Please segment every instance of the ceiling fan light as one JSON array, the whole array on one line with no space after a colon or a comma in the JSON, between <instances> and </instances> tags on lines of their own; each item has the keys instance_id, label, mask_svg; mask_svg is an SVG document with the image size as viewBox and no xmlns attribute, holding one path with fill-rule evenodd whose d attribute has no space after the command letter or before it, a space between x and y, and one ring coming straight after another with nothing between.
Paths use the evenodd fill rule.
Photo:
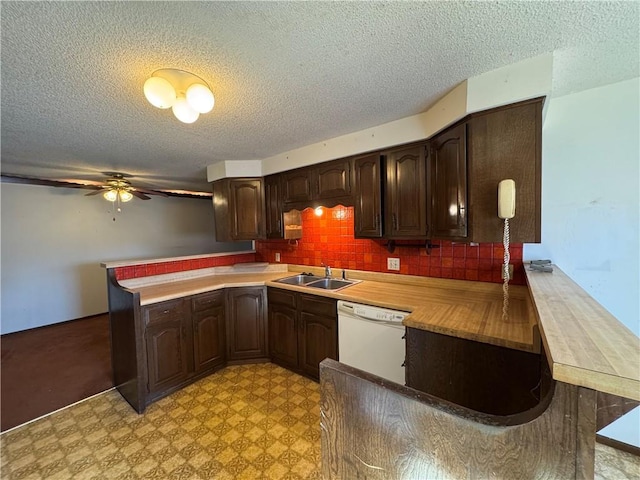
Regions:
<instances>
[{"instance_id":1,"label":"ceiling fan light","mask_svg":"<svg viewBox=\"0 0 640 480\"><path fill-rule=\"evenodd\" d=\"M186 90L186 99L190 107L194 110L202 114L208 113L213 109L215 100L211 91L204 85L197 83L195 83Z\"/></svg>"},{"instance_id":2,"label":"ceiling fan light","mask_svg":"<svg viewBox=\"0 0 640 480\"><path fill-rule=\"evenodd\" d=\"M196 121L199 117L199 113L190 106L185 97L181 97L177 99L172 108L174 114L177 119L184 123L190 124Z\"/></svg>"},{"instance_id":3,"label":"ceiling fan light","mask_svg":"<svg viewBox=\"0 0 640 480\"><path fill-rule=\"evenodd\" d=\"M144 92L145 96L150 103L157 108L166 109L171 107L176 102L176 90L168 80L157 76L155 77L151 77L144 83Z\"/></svg>"},{"instance_id":4,"label":"ceiling fan light","mask_svg":"<svg viewBox=\"0 0 640 480\"><path fill-rule=\"evenodd\" d=\"M116 201L118 194L117 190L113 189L111 189L106 191L103 195L104 198L109 201L112 202Z\"/></svg>"},{"instance_id":5,"label":"ceiling fan light","mask_svg":"<svg viewBox=\"0 0 640 480\"><path fill-rule=\"evenodd\" d=\"M123 202L127 202L133 199L133 194L126 190L121 190L117 193L119 193L120 200Z\"/></svg>"}]
</instances>

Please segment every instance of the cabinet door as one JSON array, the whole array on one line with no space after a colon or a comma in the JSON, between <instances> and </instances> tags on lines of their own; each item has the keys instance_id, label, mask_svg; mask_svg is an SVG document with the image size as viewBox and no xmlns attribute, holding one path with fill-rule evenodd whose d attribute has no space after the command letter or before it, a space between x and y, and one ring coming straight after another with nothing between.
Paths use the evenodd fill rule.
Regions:
<instances>
[{"instance_id":1,"label":"cabinet door","mask_svg":"<svg viewBox=\"0 0 640 480\"><path fill-rule=\"evenodd\" d=\"M466 144L466 123L446 131L431 140L431 154L429 160L429 168L431 192L431 238L458 238L463 239L467 237L467 167Z\"/></svg>"},{"instance_id":2,"label":"cabinet door","mask_svg":"<svg viewBox=\"0 0 640 480\"><path fill-rule=\"evenodd\" d=\"M413 328L407 328L406 339L406 374L407 386L477 411L495 415L512 415L532 408L539 402L542 371L547 363L540 355Z\"/></svg>"},{"instance_id":3,"label":"cabinet door","mask_svg":"<svg viewBox=\"0 0 640 480\"><path fill-rule=\"evenodd\" d=\"M351 176L350 161L347 159L323 163L317 167L315 176L315 187L314 198L321 200L349 196L351 193Z\"/></svg>"},{"instance_id":4,"label":"cabinet door","mask_svg":"<svg viewBox=\"0 0 640 480\"><path fill-rule=\"evenodd\" d=\"M468 136L469 200L470 240L477 242L501 242L504 221L497 216L497 185L501 180L509 178L516 182L516 208L515 217L510 220L511 236L511 243L539 243L541 239L541 183L542 99L535 99L518 104L498 108L471 118L468 122Z\"/></svg>"},{"instance_id":5,"label":"cabinet door","mask_svg":"<svg viewBox=\"0 0 640 480\"><path fill-rule=\"evenodd\" d=\"M299 362L299 366L302 371L313 378L319 379L319 363L326 358L337 360L338 352L337 323L337 319L333 317L318 316L318 315L306 312L300 312L299 351L300 355Z\"/></svg>"},{"instance_id":6,"label":"cabinet door","mask_svg":"<svg viewBox=\"0 0 640 480\"><path fill-rule=\"evenodd\" d=\"M313 171L307 168L290 171L284 174L283 179L284 184L283 189L283 203L306 202L311 201L313 197L313 191L312 187L315 183L312 177Z\"/></svg>"},{"instance_id":7,"label":"cabinet door","mask_svg":"<svg viewBox=\"0 0 640 480\"><path fill-rule=\"evenodd\" d=\"M356 238L378 238L382 236L382 205L381 190L382 186L381 181L381 159L379 154L376 154L354 159L355 183L355 188L356 192L355 196L354 219L354 234Z\"/></svg>"},{"instance_id":8,"label":"cabinet door","mask_svg":"<svg viewBox=\"0 0 640 480\"><path fill-rule=\"evenodd\" d=\"M183 382L187 379L189 370L188 361L191 351L188 347L187 331L184 318L174 318L166 321L157 323L145 330L145 339L147 358L148 380L148 390L150 395L164 391Z\"/></svg>"},{"instance_id":9,"label":"cabinet door","mask_svg":"<svg viewBox=\"0 0 640 480\"><path fill-rule=\"evenodd\" d=\"M265 314L265 287L247 287L245 288L234 288L228 289L227 304L227 356L229 360L263 359L267 357L266 327Z\"/></svg>"},{"instance_id":10,"label":"cabinet door","mask_svg":"<svg viewBox=\"0 0 640 480\"><path fill-rule=\"evenodd\" d=\"M281 175L271 175L264 178L266 215L265 219L266 227L266 238L283 238L284 234L283 219L283 212L281 186Z\"/></svg>"},{"instance_id":11,"label":"cabinet door","mask_svg":"<svg viewBox=\"0 0 640 480\"><path fill-rule=\"evenodd\" d=\"M389 152L386 157L386 197L388 204L385 208L386 212L384 229L386 238L406 238L425 237L427 233L427 188L426 184L425 145L421 145Z\"/></svg>"},{"instance_id":12,"label":"cabinet door","mask_svg":"<svg viewBox=\"0 0 640 480\"><path fill-rule=\"evenodd\" d=\"M326 358L338 359L337 300L319 296L299 294L299 308L300 312L298 340L299 350L299 368L308 375L314 378L319 379L319 363Z\"/></svg>"},{"instance_id":13,"label":"cabinet door","mask_svg":"<svg viewBox=\"0 0 640 480\"><path fill-rule=\"evenodd\" d=\"M192 304L193 346L195 372L199 373L211 369L225 362L225 297L224 290L192 297Z\"/></svg>"},{"instance_id":14,"label":"cabinet door","mask_svg":"<svg viewBox=\"0 0 640 480\"><path fill-rule=\"evenodd\" d=\"M232 179L230 182L230 196L229 207L231 218L231 235L234 240L251 240L260 238L264 238L263 227L263 208L264 203L261 179Z\"/></svg>"},{"instance_id":15,"label":"cabinet door","mask_svg":"<svg viewBox=\"0 0 640 480\"><path fill-rule=\"evenodd\" d=\"M298 365L297 313L295 308L270 303L268 317L269 321L268 325L269 337L269 351L273 361L284 366L296 369Z\"/></svg>"}]
</instances>

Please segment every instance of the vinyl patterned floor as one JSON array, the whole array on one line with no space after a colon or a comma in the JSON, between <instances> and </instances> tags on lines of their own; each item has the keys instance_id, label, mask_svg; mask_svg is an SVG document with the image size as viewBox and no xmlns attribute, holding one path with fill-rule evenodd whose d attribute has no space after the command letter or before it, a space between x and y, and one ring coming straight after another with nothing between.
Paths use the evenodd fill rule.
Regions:
<instances>
[{"instance_id":1,"label":"vinyl patterned floor","mask_svg":"<svg viewBox=\"0 0 640 480\"><path fill-rule=\"evenodd\" d=\"M143 415L137 415L115 389L47 417L3 434L1 438L1 478L6 479L136 479L319 479L320 443L318 384L272 364L228 367L149 406Z\"/></svg>"},{"instance_id":2,"label":"vinyl patterned floor","mask_svg":"<svg viewBox=\"0 0 640 480\"><path fill-rule=\"evenodd\" d=\"M228 367L151 405L143 415L138 415L114 389L42 419L4 433L0 438L1 479L190 479L320 479L319 384L272 364ZM596 454L596 479L640 479L640 458L597 443Z\"/></svg>"}]
</instances>

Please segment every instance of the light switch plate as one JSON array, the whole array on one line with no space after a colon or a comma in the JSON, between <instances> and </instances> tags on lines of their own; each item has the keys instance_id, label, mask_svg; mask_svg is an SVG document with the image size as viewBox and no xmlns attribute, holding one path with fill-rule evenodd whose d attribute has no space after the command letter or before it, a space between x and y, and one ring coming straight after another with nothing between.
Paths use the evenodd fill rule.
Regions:
<instances>
[{"instance_id":1,"label":"light switch plate","mask_svg":"<svg viewBox=\"0 0 640 480\"><path fill-rule=\"evenodd\" d=\"M276 252L275 255L275 262L280 262L281 260L281 254L278 252Z\"/></svg>"},{"instance_id":2,"label":"light switch plate","mask_svg":"<svg viewBox=\"0 0 640 480\"><path fill-rule=\"evenodd\" d=\"M399 271L400 269L400 259L398 258L388 258L387 261L387 266L388 270L394 270Z\"/></svg>"}]
</instances>

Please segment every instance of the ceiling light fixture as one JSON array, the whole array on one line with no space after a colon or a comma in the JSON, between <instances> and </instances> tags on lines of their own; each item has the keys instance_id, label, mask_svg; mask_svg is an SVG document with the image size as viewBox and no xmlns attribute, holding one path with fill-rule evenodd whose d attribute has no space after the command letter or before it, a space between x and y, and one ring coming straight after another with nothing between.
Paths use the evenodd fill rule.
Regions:
<instances>
[{"instance_id":1,"label":"ceiling light fixture","mask_svg":"<svg viewBox=\"0 0 640 480\"><path fill-rule=\"evenodd\" d=\"M208 113L213 109L215 101L213 94L208 84L201 78L194 74L181 70L168 68L154 71L151 77L144 83L144 95L153 106L163 109L172 108L173 112L177 119L184 123L193 123L198 119L200 114Z\"/></svg>"},{"instance_id":2,"label":"ceiling light fixture","mask_svg":"<svg viewBox=\"0 0 640 480\"><path fill-rule=\"evenodd\" d=\"M103 196L105 199L111 202L115 202L118 198L122 202L127 202L133 199L133 194L124 188L111 188L104 193Z\"/></svg>"}]
</instances>

